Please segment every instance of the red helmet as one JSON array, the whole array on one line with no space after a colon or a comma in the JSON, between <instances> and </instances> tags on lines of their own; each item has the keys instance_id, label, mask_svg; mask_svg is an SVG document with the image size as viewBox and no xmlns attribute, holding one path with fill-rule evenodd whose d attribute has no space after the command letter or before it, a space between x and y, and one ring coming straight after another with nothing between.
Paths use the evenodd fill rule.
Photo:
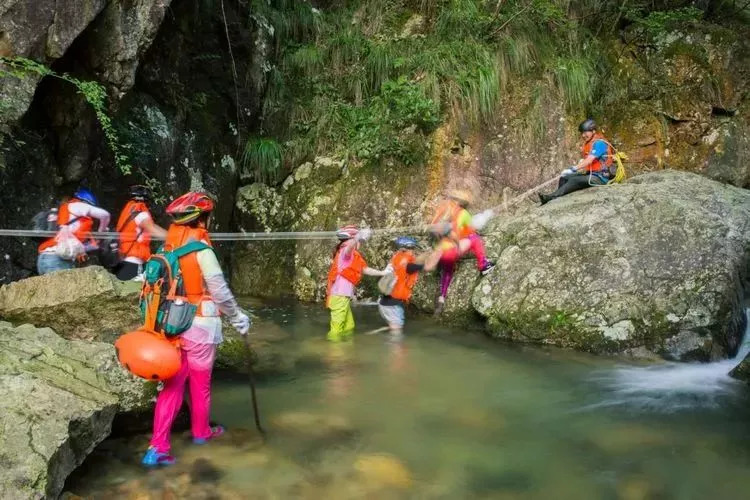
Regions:
<instances>
[{"instance_id":1,"label":"red helmet","mask_svg":"<svg viewBox=\"0 0 750 500\"><path fill-rule=\"evenodd\" d=\"M359 232L358 228L354 225L346 225L337 230L336 235L339 240L344 241L353 238L357 236Z\"/></svg>"},{"instance_id":2,"label":"red helmet","mask_svg":"<svg viewBox=\"0 0 750 500\"><path fill-rule=\"evenodd\" d=\"M166 212L173 217L175 224L186 224L198 218L201 214L211 212L214 208L214 202L207 194L199 192L189 192L174 200L167 208Z\"/></svg>"}]
</instances>

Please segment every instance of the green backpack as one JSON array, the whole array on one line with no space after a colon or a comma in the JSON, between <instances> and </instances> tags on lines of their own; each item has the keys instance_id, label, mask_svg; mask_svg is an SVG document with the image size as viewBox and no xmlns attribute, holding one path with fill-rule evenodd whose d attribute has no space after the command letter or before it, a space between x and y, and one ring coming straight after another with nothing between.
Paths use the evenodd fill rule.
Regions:
<instances>
[{"instance_id":1,"label":"green backpack","mask_svg":"<svg viewBox=\"0 0 750 500\"><path fill-rule=\"evenodd\" d=\"M174 337L186 331L191 325L197 311L197 306L190 303L185 294L183 278L179 263L179 259L191 253L213 248L203 242L190 242L171 251L161 248L149 258L144 267L144 281L140 297L140 306L145 329L163 334L168 337Z\"/></svg>"}]
</instances>

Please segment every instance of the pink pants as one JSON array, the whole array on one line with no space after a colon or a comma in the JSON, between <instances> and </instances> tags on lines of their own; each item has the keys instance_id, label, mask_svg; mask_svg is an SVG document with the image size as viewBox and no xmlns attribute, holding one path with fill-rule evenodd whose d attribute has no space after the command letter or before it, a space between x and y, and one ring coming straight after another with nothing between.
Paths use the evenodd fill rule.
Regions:
<instances>
[{"instance_id":1,"label":"pink pants","mask_svg":"<svg viewBox=\"0 0 750 500\"><path fill-rule=\"evenodd\" d=\"M182 338L182 363L179 372L173 377L165 381L163 389L158 395L154 414L153 433L150 443L159 453L168 453L170 449L170 435L171 427L183 403L185 382L189 382L191 427L193 438L210 438L211 432L209 423L210 407L210 387L212 370L216 353L216 344L198 344Z\"/></svg>"},{"instance_id":2,"label":"pink pants","mask_svg":"<svg viewBox=\"0 0 750 500\"><path fill-rule=\"evenodd\" d=\"M450 250L444 251L440 258L439 265L441 273L441 296L446 298L448 289L451 284L456 265L459 259L464 254L460 254L458 247ZM475 256L478 269L481 270L487 265L487 261L483 242L480 236L476 233L469 236L470 246L466 253L471 253Z\"/></svg>"}]
</instances>

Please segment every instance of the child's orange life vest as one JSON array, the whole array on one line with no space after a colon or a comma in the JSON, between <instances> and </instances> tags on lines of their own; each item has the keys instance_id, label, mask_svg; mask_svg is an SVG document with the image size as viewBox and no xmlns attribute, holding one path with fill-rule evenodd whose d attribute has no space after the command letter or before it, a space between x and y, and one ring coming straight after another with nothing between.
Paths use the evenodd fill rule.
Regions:
<instances>
[{"instance_id":1,"label":"child's orange life vest","mask_svg":"<svg viewBox=\"0 0 750 500\"><path fill-rule=\"evenodd\" d=\"M418 273L408 273L407 268L408 264L414 263L416 259L413 253L408 250L399 250L392 258L390 263L394 270L396 281L393 289L390 295L392 298L408 302L411 297L413 289L417 281Z\"/></svg>"},{"instance_id":2,"label":"child's orange life vest","mask_svg":"<svg viewBox=\"0 0 750 500\"><path fill-rule=\"evenodd\" d=\"M359 284L362 278L363 271L367 266L366 262L359 252L354 248L351 261L345 268L340 271L338 269L338 261L343 248L340 248L336 253L329 271L327 283L326 305L328 305L333 285L337 278L340 276L352 283L355 286Z\"/></svg>"}]
</instances>

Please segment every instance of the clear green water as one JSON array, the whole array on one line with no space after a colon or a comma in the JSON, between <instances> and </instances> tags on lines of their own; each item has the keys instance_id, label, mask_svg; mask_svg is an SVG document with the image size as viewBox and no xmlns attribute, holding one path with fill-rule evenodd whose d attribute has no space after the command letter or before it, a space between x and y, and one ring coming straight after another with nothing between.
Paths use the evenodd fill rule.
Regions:
<instances>
[{"instance_id":1,"label":"clear green water","mask_svg":"<svg viewBox=\"0 0 750 500\"><path fill-rule=\"evenodd\" d=\"M264 444L254 431L247 382L217 377L214 389L213 419L230 428L228 435L203 447L193 446L185 434L174 435L174 453L180 462L171 468L145 472L137 463L146 445L147 436L106 440L68 482L67 491L89 498L374 498L663 499L750 498L746 475L750 467L750 393L724 375L731 362L699 366L669 365L651 367L557 350L509 346L469 332L454 332L427 319L411 320L403 342L389 342L386 335L359 335L351 345L330 345L323 340L327 318L321 308L296 305L255 310L260 316L289 332L288 349L305 349L310 359L289 376L263 381L258 389L262 417L269 434ZM380 326L374 307L356 308L359 333Z\"/></svg>"}]
</instances>

